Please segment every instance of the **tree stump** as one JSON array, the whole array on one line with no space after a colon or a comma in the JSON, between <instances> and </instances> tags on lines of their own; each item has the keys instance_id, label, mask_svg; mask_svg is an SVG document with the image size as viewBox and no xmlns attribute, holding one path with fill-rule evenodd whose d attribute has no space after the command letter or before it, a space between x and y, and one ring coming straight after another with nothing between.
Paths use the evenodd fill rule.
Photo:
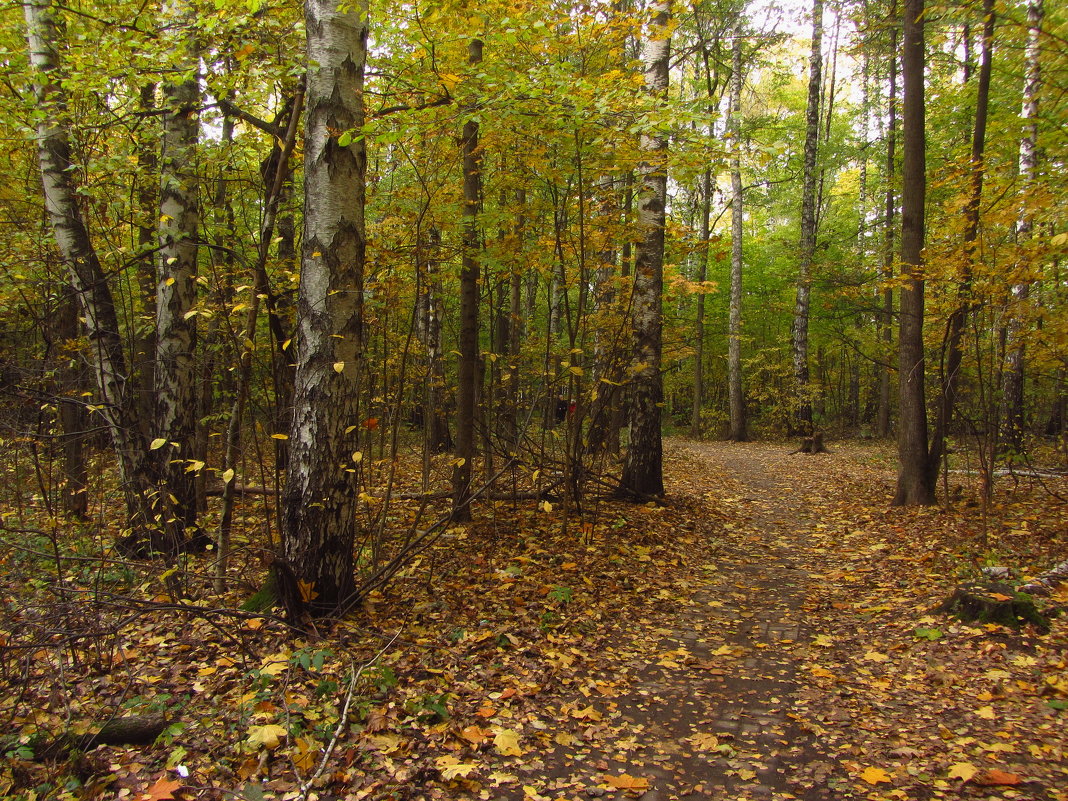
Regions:
<instances>
[{"instance_id":1,"label":"tree stump","mask_svg":"<svg viewBox=\"0 0 1068 801\"><path fill-rule=\"evenodd\" d=\"M953 615L968 623L990 623L1019 628L1026 623L1031 623L1044 634L1049 631L1049 623L1038 610L1033 599L1029 595L1017 592L1010 585L994 582L960 585L935 611Z\"/></svg>"},{"instance_id":2,"label":"tree stump","mask_svg":"<svg viewBox=\"0 0 1068 801\"><path fill-rule=\"evenodd\" d=\"M804 437L799 448L791 452L791 455L796 453L817 454L828 453L823 440L823 433L818 431L809 436Z\"/></svg>"}]
</instances>

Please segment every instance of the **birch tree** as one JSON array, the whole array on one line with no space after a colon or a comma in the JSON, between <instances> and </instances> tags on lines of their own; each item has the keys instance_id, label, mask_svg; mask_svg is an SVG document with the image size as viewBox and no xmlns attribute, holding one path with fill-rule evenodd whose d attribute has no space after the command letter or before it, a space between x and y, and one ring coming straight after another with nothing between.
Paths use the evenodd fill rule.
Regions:
<instances>
[{"instance_id":1,"label":"birch tree","mask_svg":"<svg viewBox=\"0 0 1068 801\"><path fill-rule=\"evenodd\" d=\"M663 495L661 419L663 391L661 370L662 352L662 304L667 186L667 135L661 130L651 128L642 134L640 143L643 159L639 169L641 184L638 215L639 235L635 256L631 304L631 320L633 331L633 359L631 371L629 419L629 442L618 491L620 495L640 498ZM646 92L659 103L667 96L669 76L671 0L653 0L649 7L652 15L643 54Z\"/></svg>"},{"instance_id":2,"label":"birch tree","mask_svg":"<svg viewBox=\"0 0 1068 801\"><path fill-rule=\"evenodd\" d=\"M335 0L309 0L305 5L308 71L306 96L307 110L304 151L305 204L302 266L297 307L296 365L293 415L286 486L282 497L285 577L293 579L282 594L291 616L335 613L354 599L353 546L357 527L356 510L361 453L356 451L363 352L363 292L366 240L364 211L366 151L363 139L344 133L363 126L368 7L366 0L340 7Z\"/></svg>"}]
</instances>

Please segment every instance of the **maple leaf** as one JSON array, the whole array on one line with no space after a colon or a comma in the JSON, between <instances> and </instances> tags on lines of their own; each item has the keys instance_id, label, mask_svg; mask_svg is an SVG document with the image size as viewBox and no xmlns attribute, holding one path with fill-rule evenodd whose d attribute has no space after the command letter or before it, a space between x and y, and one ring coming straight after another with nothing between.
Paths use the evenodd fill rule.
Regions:
<instances>
[{"instance_id":1,"label":"maple leaf","mask_svg":"<svg viewBox=\"0 0 1068 801\"><path fill-rule=\"evenodd\" d=\"M888 655L872 650L865 653L863 658L867 661L877 662L878 663L886 662L890 659Z\"/></svg>"},{"instance_id":2,"label":"maple leaf","mask_svg":"<svg viewBox=\"0 0 1068 801\"><path fill-rule=\"evenodd\" d=\"M648 779L640 777L634 777L625 773L618 776L610 776L606 775L604 778L606 784L615 789L642 791L649 789L649 783Z\"/></svg>"},{"instance_id":3,"label":"maple leaf","mask_svg":"<svg viewBox=\"0 0 1068 801\"><path fill-rule=\"evenodd\" d=\"M988 720L993 720L997 716L992 706L987 705L975 710L975 714L980 718Z\"/></svg>"},{"instance_id":4,"label":"maple leaf","mask_svg":"<svg viewBox=\"0 0 1068 801\"><path fill-rule=\"evenodd\" d=\"M474 763L461 763L454 757L450 755L446 755L437 758L436 765L441 772L442 779L449 781L459 778L466 778L479 767Z\"/></svg>"},{"instance_id":5,"label":"maple leaf","mask_svg":"<svg viewBox=\"0 0 1068 801\"><path fill-rule=\"evenodd\" d=\"M142 797L142 801L168 801L174 798L173 794L181 788L182 784L179 780L168 780L165 776L158 779L147 791Z\"/></svg>"},{"instance_id":6,"label":"maple leaf","mask_svg":"<svg viewBox=\"0 0 1068 801\"><path fill-rule=\"evenodd\" d=\"M298 588L303 602L307 604L316 598L319 594L314 588L314 583L302 580L298 580Z\"/></svg>"},{"instance_id":7,"label":"maple leaf","mask_svg":"<svg viewBox=\"0 0 1068 801\"><path fill-rule=\"evenodd\" d=\"M704 751L713 750L719 746L719 740L716 735L709 733L700 733L690 737L689 739L696 749Z\"/></svg>"},{"instance_id":8,"label":"maple leaf","mask_svg":"<svg viewBox=\"0 0 1068 801\"><path fill-rule=\"evenodd\" d=\"M876 785L880 783L892 783L892 778L886 771L880 768L868 766L860 773L860 778L867 783L872 785Z\"/></svg>"},{"instance_id":9,"label":"maple leaf","mask_svg":"<svg viewBox=\"0 0 1068 801\"><path fill-rule=\"evenodd\" d=\"M286 737L288 733L284 727L276 724L268 724L261 726L253 726L249 728L247 742L255 748L263 747L270 751L277 748L280 743L280 739Z\"/></svg>"},{"instance_id":10,"label":"maple leaf","mask_svg":"<svg viewBox=\"0 0 1068 801\"><path fill-rule=\"evenodd\" d=\"M518 733L510 729L500 729L496 731L494 738L494 746L498 753L505 756L520 756L523 752L519 744L519 737Z\"/></svg>"},{"instance_id":11,"label":"maple leaf","mask_svg":"<svg viewBox=\"0 0 1068 801\"><path fill-rule=\"evenodd\" d=\"M977 768L970 763L964 762L953 764L949 769L948 778L953 779L958 778L965 782L970 780L977 774Z\"/></svg>"}]
</instances>

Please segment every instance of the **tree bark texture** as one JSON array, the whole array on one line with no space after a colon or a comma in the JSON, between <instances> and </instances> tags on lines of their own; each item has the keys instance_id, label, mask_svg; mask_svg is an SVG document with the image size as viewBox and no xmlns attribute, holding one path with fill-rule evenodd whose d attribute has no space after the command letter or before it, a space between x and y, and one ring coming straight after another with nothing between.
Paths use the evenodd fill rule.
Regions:
<instances>
[{"instance_id":1,"label":"tree bark texture","mask_svg":"<svg viewBox=\"0 0 1068 801\"><path fill-rule=\"evenodd\" d=\"M925 234L924 215L926 187L925 164L926 147L924 105L924 0L905 0L902 64L903 75L902 170L902 211L901 258L904 281L901 292L899 338L899 422L898 443L899 467L895 505L934 504L935 475L928 468L928 434L925 393L925 364L923 338L924 306L923 252Z\"/></svg>"},{"instance_id":2,"label":"tree bark texture","mask_svg":"<svg viewBox=\"0 0 1068 801\"><path fill-rule=\"evenodd\" d=\"M731 218L731 239L732 245L728 331L728 389L730 424L728 437L731 441L743 442L748 440L741 359L742 302L743 294L743 190L741 176L741 102L743 78L742 73L742 27L740 23L735 30L735 37L732 53L732 64L730 114L731 147L730 166L732 193Z\"/></svg>"},{"instance_id":3,"label":"tree bark texture","mask_svg":"<svg viewBox=\"0 0 1068 801\"><path fill-rule=\"evenodd\" d=\"M1026 74L1021 115L1024 125L1024 132L1019 145L1019 174L1025 200L1016 227L1017 246L1025 248L1032 235L1033 221L1031 214L1026 209L1027 197L1031 191L1037 164L1037 143L1039 100L1039 91L1041 84L1040 57L1040 37L1044 11L1042 0L1033 0L1028 5L1028 36L1025 54ZM1025 277L1013 284L1010 296L1012 307L1007 328L1006 363L1002 383L1001 421L1003 449L1015 454L1022 450L1024 422L1024 369L1026 345L1020 311L1029 297L1030 285ZM1017 266L1020 272L1026 273L1029 266L1026 262Z\"/></svg>"},{"instance_id":4,"label":"tree bark texture","mask_svg":"<svg viewBox=\"0 0 1068 801\"><path fill-rule=\"evenodd\" d=\"M792 358L798 397L797 421L803 434L811 434L813 423L809 368L809 313L812 279L811 274L816 244L817 162L820 128L820 99L822 84L822 64L823 0L813 0L812 13L812 38L810 58L808 96L806 110L806 130L803 158L803 178L801 220L800 254L792 335Z\"/></svg>"},{"instance_id":5,"label":"tree bark texture","mask_svg":"<svg viewBox=\"0 0 1068 801\"><path fill-rule=\"evenodd\" d=\"M897 28L892 26L890 33L890 52L889 63L886 141L884 227L882 310L880 322L880 337L886 345L886 360L892 359L893 290L890 286L893 279L895 240L896 208L895 188L897 124ZM892 369L890 365L881 365L879 369L879 396L876 420L876 436L886 439L890 435L891 401L891 381Z\"/></svg>"},{"instance_id":6,"label":"tree bark texture","mask_svg":"<svg viewBox=\"0 0 1068 801\"><path fill-rule=\"evenodd\" d=\"M155 450L161 482L159 508L166 549L178 550L196 524L195 474L188 469L193 464L197 409L195 358L197 316L188 313L195 308L199 217L195 158L199 125L199 91L196 73L197 57L190 31L180 32L173 44L180 52L178 67L188 73L163 84L163 136L159 204L159 247L156 264L156 357L154 381L157 412L151 436L165 439L167 444ZM189 19L177 3L171 3L164 14L176 25Z\"/></svg>"},{"instance_id":7,"label":"tree bark texture","mask_svg":"<svg viewBox=\"0 0 1068 801\"><path fill-rule=\"evenodd\" d=\"M980 210L985 171L984 155L992 66L992 50L995 27L994 0L983 0L984 18L982 46L977 84L977 98L971 150L969 197L964 210L965 228L962 245L964 262L960 277L958 306L952 312L948 321L943 363L940 372L940 391L929 455L929 470L936 474L945 453L956 402L960 368L963 360L962 342L965 326L973 305L971 286L979 234Z\"/></svg>"},{"instance_id":8,"label":"tree bark texture","mask_svg":"<svg viewBox=\"0 0 1068 801\"><path fill-rule=\"evenodd\" d=\"M663 395L661 367L662 353L662 302L667 186L667 135L658 129L642 133L640 145L644 159L640 167L641 186L638 215L640 238L636 247L631 303L631 318L633 333L633 359L631 371L629 421L629 442L619 487L620 495L638 498L664 495L661 422ZM661 100L667 93L669 74L671 0L653 0L649 7L652 15L643 54L646 92Z\"/></svg>"},{"instance_id":9,"label":"tree bark texture","mask_svg":"<svg viewBox=\"0 0 1068 801\"><path fill-rule=\"evenodd\" d=\"M113 296L84 222L73 177L66 120L67 98L61 84L63 77L57 50L58 28L49 0L27 0L24 5L30 62L34 71L37 105L41 111L36 130L38 157L47 214L85 323L99 404L117 455L120 479L126 501L130 526L139 537L153 525L149 499L150 483L146 469L146 448L128 392L128 374Z\"/></svg>"},{"instance_id":10,"label":"tree bark texture","mask_svg":"<svg viewBox=\"0 0 1068 801\"><path fill-rule=\"evenodd\" d=\"M478 217L482 191L481 154L479 143L479 122L469 118L464 124L461 143L463 158L463 194L462 263L460 279L460 320L457 400L456 455L452 478L453 505L452 513L455 520L464 521L471 519L470 503L472 487L476 408L479 371L478 337L479 327L479 294L478 283L480 271ZM468 45L468 64L477 66L482 60L483 42L475 38Z\"/></svg>"},{"instance_id":11,"label":"tree bark texture","mask_svg":"<svg viewBox=\"0 0 1068 801\"><path fill-rule=\"evenodd\" d=\"M363 348L363 291L366 241L364 213L366 164L365 144L359 137L343 147L337 133L360 128L364 122L364 79L368 30L368 8L366 0L339 9L335 0L308 0L305 6L308 62L305 141L305 229L297 313L295 393L286 484L282 499L284 555L298 583L299 594L289 598L290 614L331 614L354 601L353 552L360 465L355 454L358 439Z\"/></svg>"}]
</instances>

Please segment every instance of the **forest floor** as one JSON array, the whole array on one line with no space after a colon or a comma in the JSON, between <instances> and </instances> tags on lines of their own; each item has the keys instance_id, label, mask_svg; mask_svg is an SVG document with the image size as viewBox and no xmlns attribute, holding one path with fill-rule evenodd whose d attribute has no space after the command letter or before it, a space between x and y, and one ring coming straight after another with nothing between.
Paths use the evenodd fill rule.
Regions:
<instances>
[{"instance_id":1,"label":"forest floor","mask_svg":"<svg viewBox=\"0 0 1068 801\"><path fill-rule=\"evenodd\" d=\"M950 476L961 487L955 509L893 509L891 454L883 444L830 442L828 455L790 455L784 443L711 444L675 440L666 449L667 505L635 505L603 500L588 503L580 522L545 504L486 503L473 526L452 529L384 594L374 594L357 614L298 640L273 616L233 615L214 597L170 599L152 579L120 595L85 592L63 615L63 632L44 609L12 569L3 579L7 633L0 645L0 698L9 733L0 770L0 794L32 798L209 799L562 799L1010 799L1068 801L1068 620L1055 618L1050 632L964 623L932 611L959 584L990 563L1010 566L1024 577L1068 557L1068 481L1000 478L994 503L984 510L968 473ZM104 746L55 764L33 760L31 732L83 731L119 713L163 712L175 722L152 746ZM41 639L36 620L46 620L53 640ZM1064 589L1045 604L1065 605Z\"/></svg>"}]
</instances>

